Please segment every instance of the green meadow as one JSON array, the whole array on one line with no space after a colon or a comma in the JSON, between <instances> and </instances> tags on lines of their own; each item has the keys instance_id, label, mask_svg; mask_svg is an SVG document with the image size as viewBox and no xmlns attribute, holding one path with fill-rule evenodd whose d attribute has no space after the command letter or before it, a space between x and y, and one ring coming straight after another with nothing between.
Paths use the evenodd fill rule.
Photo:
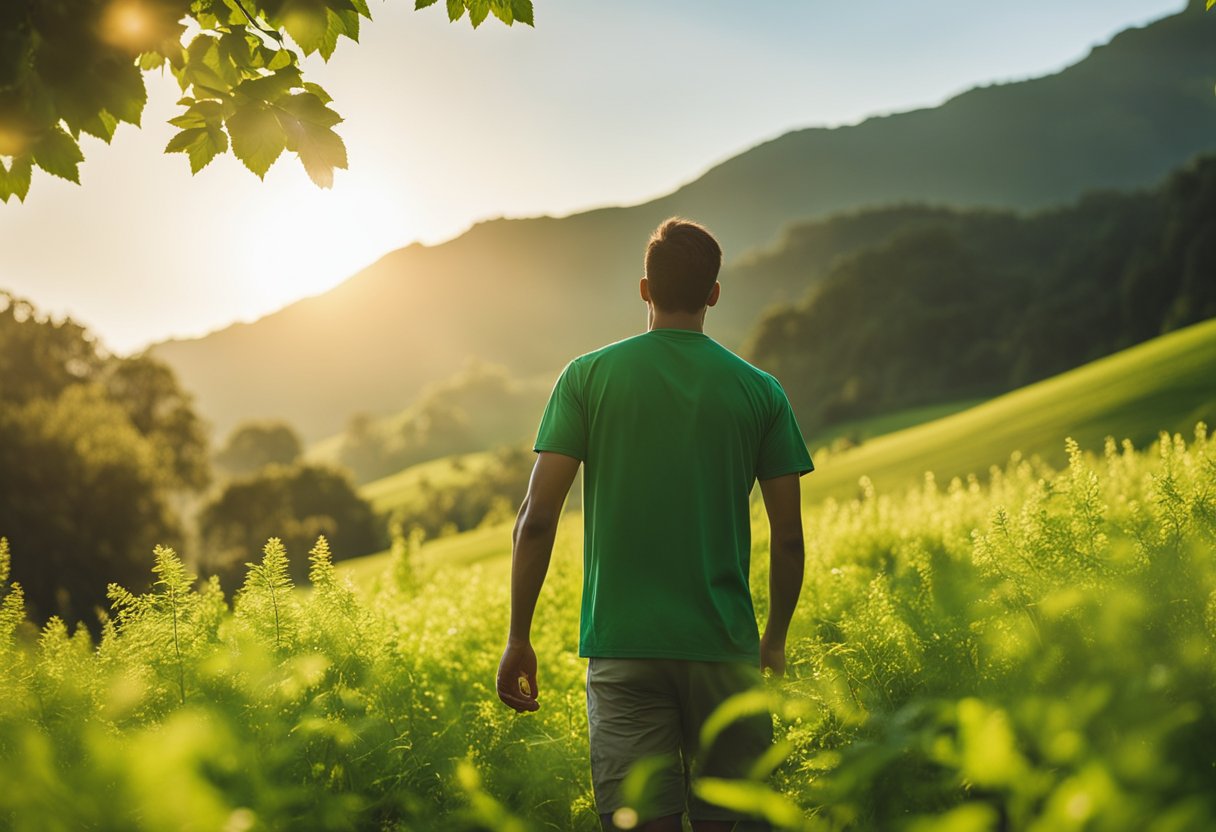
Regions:
<instances>
[{"instance_id":1,"label":"green meadow","mask_svg":"<svg viewBox=\"0 0 1216 832\"><path fill-rule=\"evenodd\" d=\"M708 799L762 813L780 830L1200 829L1216 822L1216 799L1207 787L1206 750L1216 738L1216 558L1216 451L1201 424L1188 435L1163 435L1148 448L1110 439L1094 454L1060 440L1061 467L1019 453L978 479L866 488L858 498L819 499L808 489L808 562L803 606L791 634L789 673L758 696L730 702L705 728L707 741L732 717L762 707L773 711L780 743L746 781L698 781L694 787ZM582 661L575 654L580 573L577 514L565 517L535 627L541 711L519 716L496 702L492 683L507 619L507 526L493 526L419 545L398 538L389 554L334 565L323 539L307 556L270 541L232 600L213 581L195 583L171 550L156 551L153 589L140 595L112 586L113 610L96 648L84 631L54 618L34 636L21 620L20 589L8 583L8 546L0 553L0 651L8 669L0 693L0 824L13 830L124 829L375 829L592 830L598 827L588 784ZM766 613L767 530L756 505L752 570L759 617ZM300 592L288 576L288 560L308 558L311 589ZM1054 381L1024 391L1028 403L1046 407L1052 390L1075 391ZM631 805L646 811L645 773L630 784ZM1172 352L1192 343L1190 332L1161 343ZM914 439L933 425L903 432Z\"/></svg>"}]
</instances>

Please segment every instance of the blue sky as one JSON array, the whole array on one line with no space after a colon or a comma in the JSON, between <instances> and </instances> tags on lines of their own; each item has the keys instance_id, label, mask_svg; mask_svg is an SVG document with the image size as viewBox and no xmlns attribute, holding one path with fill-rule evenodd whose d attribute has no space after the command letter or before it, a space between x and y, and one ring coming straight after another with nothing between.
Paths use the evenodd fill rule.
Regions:
<instances>
[{"instance_id":1,"label":"blue sky","mask_svg":"<svg viewBox=\"0 0 1216 832\"><path fill-rule=\"evenodd\" d=\"M487 217L569 213L596 205L636 203L668 191L751 145L799 127L853 123L869 115L932 106L973 85L1047 74L1077 60L1118 31L1179 10L1183 0L1023 0L1017 3L944 1L855 3L691 0L535 0L536 28L447 24L440 6L414 13L409 0L374 2L360 45L344 41L329 64L311 60L311 75L334 95L352 165L328 192L314 188L295 159L285 154L261 183L229 155L191 178L184 155L163 156L178 91L169 78L149 76L150 101L141 131L123 125L111 147L86 139L81 188L37 174L27 202L0 205L0 288L12 289L55 314L70 314L92 328L111 349L122 353L172 335L200 334L236 320L250 320L298 298L329 288L385 253L413 241L438 242Z\"/></svg>"}]
</instances>

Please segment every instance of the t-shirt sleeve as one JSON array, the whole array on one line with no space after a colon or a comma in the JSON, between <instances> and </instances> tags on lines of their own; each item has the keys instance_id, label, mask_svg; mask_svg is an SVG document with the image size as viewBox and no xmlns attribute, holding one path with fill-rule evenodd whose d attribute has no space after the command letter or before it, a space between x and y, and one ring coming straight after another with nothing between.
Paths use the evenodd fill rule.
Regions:
<instances>
[{"instance_id":1,"label":"t-shirt sleeve","mask_svg":"<svg viewBox=\"0 0 1216 832\"><path fill-rule=\"evenodd\" d=\"M555 452L585 461L587 446L587 423L577 367L572 361L565 368L555 384L542 417L533 449L537 452Z\"/></svg>"},{"instance_id":2,"label":"t-shirt sleeve","mask_svg":"<svg viewBox=\"0 0 1216 832\"><path fill-rule=\"evenodd\" d=\"M802 475L815 469L786 393L774 379L774 413L770 424L761 441L756 473L757 479L763 480L794 473Z\"/></svg>"}]
</instances>

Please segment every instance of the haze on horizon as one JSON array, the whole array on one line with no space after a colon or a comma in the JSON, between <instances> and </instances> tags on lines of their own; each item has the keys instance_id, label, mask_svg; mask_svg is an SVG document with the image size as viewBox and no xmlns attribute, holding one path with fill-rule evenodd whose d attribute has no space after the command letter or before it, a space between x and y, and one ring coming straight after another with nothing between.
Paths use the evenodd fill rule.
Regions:
<instances>
[{"instance_id":1,"label":"haze on horizon","mask_svg":"<svg viewBox=\"0 0 1216 832\"><path fill-rule=\"evenodd\" d=\"M200 334L239 320L250 320L338 283L387 252L414 241L437 243L490 216L563 215L599 205L637 203L669 191L745 148L798 127L852 123L871 115L934 105L971 86L1047 74L1075 61L1120 30L1178 11L1182 0L1078 0L1065 7L1043 0L1008 6L939 0L916 7L888 2L884 7L707 4L536 0L536 29L504 27L491 19L474 33L465 22L450 25L438 8L415 13L407 0L374 7L360 44L343 42L329 65L310 61L311 78L327 87L346 122L339 127L349 149L351 170L338 172L333 191L315 189L292 154L285 154L261 183L228 154L192 178L184 156L160 153L175 129L165 124L178 94L170 77L148 76L150 98L141 130L121 126L111 148L87 138L81 187L36 174L28 201L0 206L0 285L57 314L69 314L89 326L112 351L129 352L162 338Z\"/></svg>"}]
</instances>

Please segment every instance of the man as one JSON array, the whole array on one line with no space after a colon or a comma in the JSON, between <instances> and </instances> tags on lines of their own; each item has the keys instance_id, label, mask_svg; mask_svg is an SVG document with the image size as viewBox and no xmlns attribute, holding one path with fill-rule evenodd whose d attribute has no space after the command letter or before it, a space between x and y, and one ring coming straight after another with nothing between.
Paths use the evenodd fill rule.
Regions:
<instances>
[{"instance_id":1,"label":"man","mask_svg":"<svg viewBox=\"0 0 1216 832\"><path fill-rule=\"evenodd\" d=\"M584 470L584 570L579 655L589 659L587 686L592 782L603 828L629 828L678 832L685 809L696 832L729 831L746 816L701 801L688 791L690 776L741 777L773 741L770 716L735 723L708 748L699 748L700 726L722 700L760 684L762 668L783 674L787 632L802 583L804 556L799 477L814 468L787 398L777 381L715 342L703 332L706 311L719 301L721 248L705 227L674 217L656 229L647 246L639 294L648 307L648 331L572 360L560 375L543 416L534 448L538 456L513 535L510 636L498 671L497 692L504 703L520 712L538 710L537 660L530 643L531 621L550 558L560 510L581 462ZM770 612L763 637L758 634L749 585L750 533L749 493L758 478L771 529ZM656 756L666 761L652 781L656 797L651 807L625 807L621 784L634 762Z\"/></svg>"}]
</instances>

